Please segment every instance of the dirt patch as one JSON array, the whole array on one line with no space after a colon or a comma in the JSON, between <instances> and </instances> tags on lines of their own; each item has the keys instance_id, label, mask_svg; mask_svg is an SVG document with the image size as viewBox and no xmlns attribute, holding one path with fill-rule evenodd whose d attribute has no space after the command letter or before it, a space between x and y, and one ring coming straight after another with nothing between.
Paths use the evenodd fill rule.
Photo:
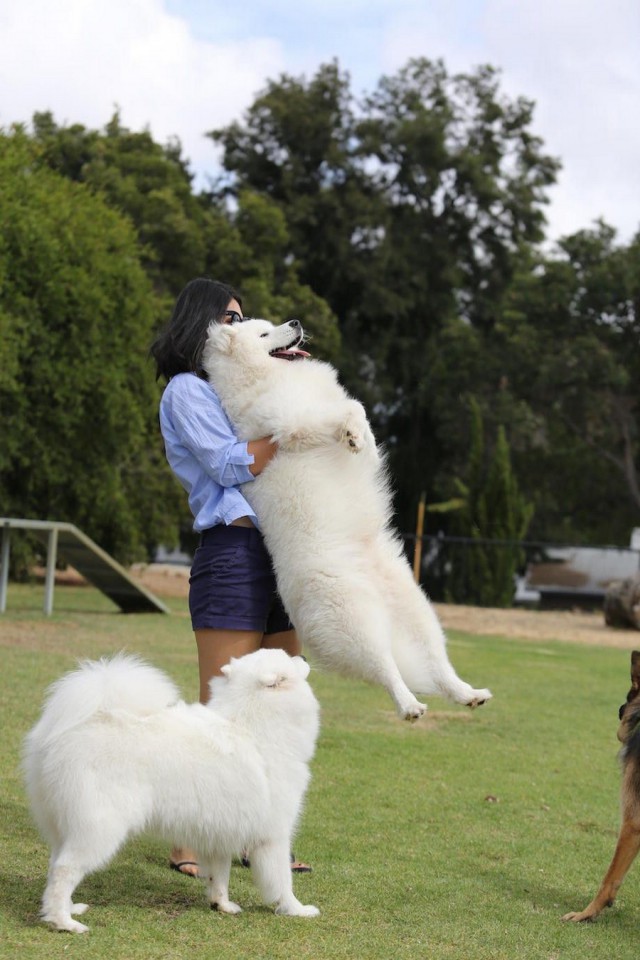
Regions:
<instances>
[{"instance_id":1,"label":"dirt patch","mask_svg":"<svg viewBox=\"0 0 640 960\"><path fill-rule=\"evenodd\" d=\"M537 641L557 640L581 644L630 649L640 648L640 631L607 627L602 612L566 611L543 611L518 608L504 610L453 605L435 604L435 608L445 629L453 629L480 635L506 636Z\"/></svg>"},{"instance_id":2,"label":"dirt patch","mask_svg":"<svg viewBox=\"0 0 640 960\"><path fill-rule=\"evenodd\" d=\"M129 571L133 578L140 581L147 589L159 596L188 598L190 567L173 564L135 564Z\"/></svg>"},{"instance_id":3,"label":"dirt patch","mask_svg":"<svg viewBox=\"0 0 640 960\"><path fill-rule=\"evenodd\" d=\"M188 597L190 567L172 564L134 564L128 571L131 577L139 582L149 590L159 596L174 597ZM63 570L57 570L55 576L55 585L89 586L87 580L73 568L69 566ZM37 580L44 580L45 572L44 568L37 567L32 571Z\"/></svg>"},{"instance_id":4,"label":"dirt patch","mask_svg":"<svg viewBox=\"0 0 640 960\"><path fill-rule=\"evenodd\" d=\"M640 648L640 632L632 629L626 630L607 627L602 612L566 611L542 611L519 608L508 609L478 608L463 605L435 604L435 608L445 629L452 629L480 635L494 635L544 641L554 640L627 649ZM152 564L132 568L132 573L150 590L160 596L187 596L189 569L170 565Z\"/></svg>"},{"instance_id":5,"label":"dirt patch","mask_svg":"<svg viewBox=\"0 0 640 960\"><path fill-rule=\"evenodd\" d=\"M622 649L640 649L640 630L611 628L605 624L603 612L565 611L542 611L519 608L507 609L479 608L460 605L434 604L444 629L457 630L473 634L511 637L537 641L557 640L590 645L615 647ZM159 597L188 597L189 567L168 564L136 564L130 570L130 575ZM82 584L86 582L74 569L68 568L56 573L56 583Z\"/></svg>"}]
</instances>

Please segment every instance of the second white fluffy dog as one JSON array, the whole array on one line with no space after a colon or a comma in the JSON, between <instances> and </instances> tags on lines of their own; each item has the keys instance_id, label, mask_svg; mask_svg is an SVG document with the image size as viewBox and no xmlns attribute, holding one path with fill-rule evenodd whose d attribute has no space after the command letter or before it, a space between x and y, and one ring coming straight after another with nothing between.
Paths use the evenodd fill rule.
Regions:
<instances>
[{"instance_id":1,"label":"second white fluffy dog","mask_svg":"<svg viewBox=\"0 0 640 960\"><path fill-rule=\"evenodd\" d=\"M85 932L88 928L72 917L85 912L87 905L72 902L73 891L86 874L106 866L128 837L149 830L172 842L197 850L211 908L234 914L241 908L229 899L228 888L232 855L248 851L254 879L263 897L279 914L310 917L319 914L317 907L300 903L293 893L289 856L294 831L310 776L308 766L314 752L319 726L319 706L306 678L310 669L304 660L277 650L260 650L223 666L223 676L212 680L212 699L206 706L181 702L177 689L165 674L133 657L118 655L110 660L88 661L53 685L41 718L26 738L24 763L28 793L34 818L51 848L50 868L42 905L42 918L59 930Z\"/></svg>"}]
</instances>

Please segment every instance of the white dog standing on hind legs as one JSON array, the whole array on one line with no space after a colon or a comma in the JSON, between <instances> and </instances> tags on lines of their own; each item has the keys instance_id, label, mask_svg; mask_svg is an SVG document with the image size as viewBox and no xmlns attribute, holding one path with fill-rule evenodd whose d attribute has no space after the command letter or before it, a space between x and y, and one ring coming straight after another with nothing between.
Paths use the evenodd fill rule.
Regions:
<instances>
[{"instance_id":1,"label":"white dog standing on hind legs","mask_svg":"<svg viewBox=\"0 0 640 960\"><path fill-rule=\"evenodd\" d=\"M266 903L275 904L276 914L311 917L320 913L315 906L304 905L294 896L289 858L294 830L300 813L319 727L319 706L306 679L310 669L304 660L275 649L262 649L230 662L211 683L212 697L207 705L183 703L168 676L135 658L119 654L110 660L88 661L53 685L42 715L25 740L24 767L32 814L51 850L48 878L42 902L42 918L56 929L80 933L89 929L73 917L86 912L87 904L72 902L73 891L87 874L105 867L128 838L146 830L196 849L211 907L225 913L239 913L240 907L229 899L228 889L232 856L248 851L253 877Z\"/></svg>"},{"instance_id":2,"label":"white dog standing on hind legs","mask_svg":"<svg viewBox=\"0 0 640 960\"><path fill-rule=\"evenodd\" d=\"M311 359L299 348L305 336L298 320L275 326L266 320L248 319L236 324L212 324L205 347L202 365L241 441L270 435L278 444L278 452L259 475L241 489L258 517L275 570L280 595L302 641L325 667L382 685L392 697L400 716L413 722L427 710L415 694L438 694L473 708L491 698L489 689L475 689L458 677L447 656L444 633L426 596L414 581L399 538L390 527L392 505L387 475L362 405L348 396L330 365Z\"/></svg>"}]
</instances>

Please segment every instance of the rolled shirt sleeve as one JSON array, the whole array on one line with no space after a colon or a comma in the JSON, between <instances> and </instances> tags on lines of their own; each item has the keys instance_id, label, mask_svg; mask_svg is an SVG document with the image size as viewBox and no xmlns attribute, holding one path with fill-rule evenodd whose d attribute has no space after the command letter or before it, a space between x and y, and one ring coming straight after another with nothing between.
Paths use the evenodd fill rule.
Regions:
<instances>
[{"instance_id":1,"label":"rolled shirt sleeve","mask_svg":"<svg viewBox=\"0 0 640 960\"><path fill-rule=\"evenodd\" d=\"M172 393L168 410L175 437L192 455L211 478L224 487L235 486L255 479L249 468L255 458L248 451L246 442L238 441L224 412L218 397L208 383L194 376L185 375L182 379L181 388Z\"/></svg>"},{"instance_id":2,"label":"rolled shirt sleeve","mask_svg":"<svg viewBox=\"0 0 640 960\"><path fill-rule=\"evenodd\" d=\"M199 532L220 523L228 524L241 517L249 517L258 528L260 522L242 492L243 485L255 479L249 468L255 459L248 451L247 443L238 440L217 396L209 384L193 374L184 373L174 376L166 387L160 403L160 423L167 459L172 470L188 494L190 508L194 518L194 529Z\"/></svg>"}]
</instances>

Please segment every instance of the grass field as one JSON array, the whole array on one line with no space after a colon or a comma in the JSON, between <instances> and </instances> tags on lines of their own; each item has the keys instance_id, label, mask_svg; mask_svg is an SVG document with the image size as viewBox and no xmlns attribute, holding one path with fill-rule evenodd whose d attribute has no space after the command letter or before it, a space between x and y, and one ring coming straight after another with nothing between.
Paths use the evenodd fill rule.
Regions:
<instances>
[{"instance_id":1,"label":"grass field","mask_svg":"<svg viewBox=\"0 0 640 960\"><path fill-rule=\"evenodd\" d=\"M230 895L245 908L241 916L221 916L207 909L199 883L167 870L168 849L150 837L131 842L106 870L83 881L77 897L90 903L87 937L53 933L37 920L48 853L29 819L19 768L21 740L38 715L46 686L79 659L124 649L139 652L170 673L190 700L197 694L195 655L185 601L170 601L173 615L122 615L92 588L58 588L54 617L41 617L42 588L10 586L8 611L0 620L0 662L2 677L0 760L0 957L44 960L81 956L87 960L172 959L193 957L382 960L424 957L430 960L567 960L636 958L640 906L640 864L628 876L615 906L592 925L562 924L561 914L584 906L592 896L611 857L618 829L617 709L627 691L629 655L626 651L451 634L450 656L458 672L476 686L491 686L495 700L473 713L431 697L427 719L411 727L399 721L383 691L314 671L310 679L323 708L323 725L296 853L313 864L314 871L293 881L302 902L318 904L323 914L315 920L279 918L261 904L247 870L233 866Z\"/></svg>"}]
</instances>

